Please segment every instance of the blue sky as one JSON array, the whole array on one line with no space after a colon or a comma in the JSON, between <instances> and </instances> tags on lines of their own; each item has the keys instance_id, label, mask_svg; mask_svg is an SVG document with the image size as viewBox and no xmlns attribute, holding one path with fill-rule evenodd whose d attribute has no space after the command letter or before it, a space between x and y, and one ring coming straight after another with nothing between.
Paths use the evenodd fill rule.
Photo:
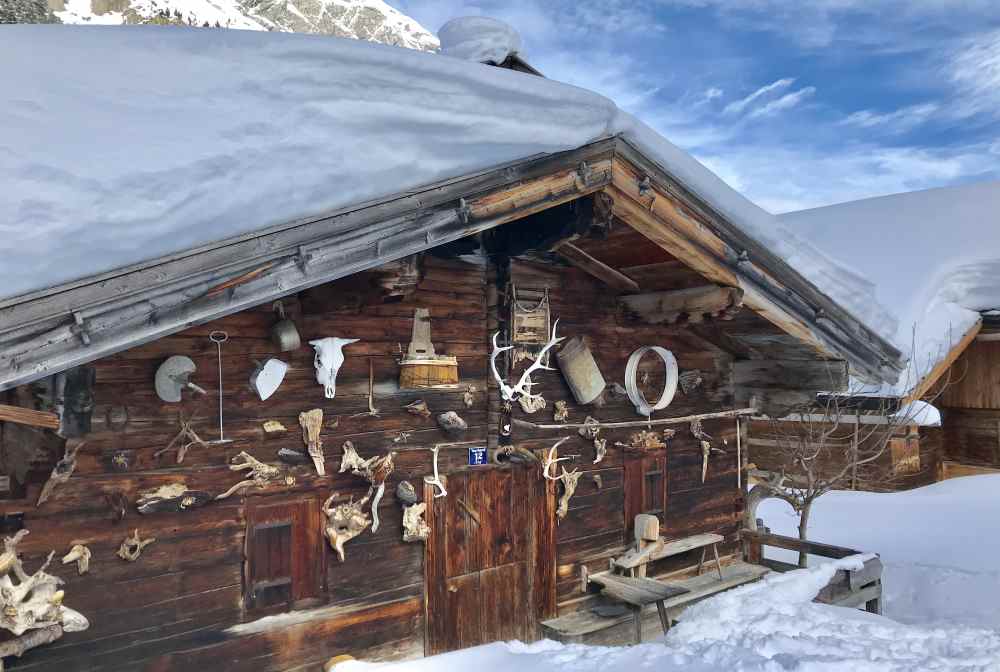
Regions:
<instances>
[{"instance_id":1,"label":"blue sky","mask_svg":"<svg viewBox=\"0 0 1000 672\"><path fill-rule=\"evenodd\" d=\"M483 14L504 20L521 32L524 57L548 76L604 93L691 153L769 211L782 212L891 193L1000 178L1000 0L649 0L643 3L614 0L388 0L432 31L455 16Z\"/></svg>"}]
</instances>

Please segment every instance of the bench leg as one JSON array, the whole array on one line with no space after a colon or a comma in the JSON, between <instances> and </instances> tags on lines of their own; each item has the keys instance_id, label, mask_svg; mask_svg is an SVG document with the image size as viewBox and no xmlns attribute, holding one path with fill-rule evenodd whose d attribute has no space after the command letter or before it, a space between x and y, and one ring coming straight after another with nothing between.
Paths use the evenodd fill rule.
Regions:
<instances>
[{"instance_id":1,"label":"bench leg","mask_svg":"<svg viewBox=\"0 0 1000 672\"><path fill-rule=\"evenodd\" d=\"M642 607L633 606L631 607L633 611L634 631L635 644L641 644L642 640Z\"/></svg>"},{"instance_id":2,"label":"bench leg","mask_svg":"<svg viewBox=\"0 0 1000 672\"><path fill-rule=\"evenodd\" d=\"M656 604L660 620L663 633L666 634L670 628L670 620L662 600L656 602Z\"/></svg>"},{"instance_id":3,"label":"bench leg","mask_svg":"<svg viewBox=\"0 0 1000 672\"><path fill-rule=\"evenodd\" d=\"M700 576L702 573L703 566L705 559L707 549L704 547L701 548L701 554L698 566L697 574Z\"/></svg>"},{"instance_id":4,"label":"bench leg","mask_svg":"<svg viewBox=\"0 0 1000 672\"><path fill-rule=\"evenodd\" d=\"M721 563L717 549L717 545L712 543L712 548L715 559L717 569L719 574L720 580L723 580L723 574L721 566Z\"/></svg>"}]
</instances>

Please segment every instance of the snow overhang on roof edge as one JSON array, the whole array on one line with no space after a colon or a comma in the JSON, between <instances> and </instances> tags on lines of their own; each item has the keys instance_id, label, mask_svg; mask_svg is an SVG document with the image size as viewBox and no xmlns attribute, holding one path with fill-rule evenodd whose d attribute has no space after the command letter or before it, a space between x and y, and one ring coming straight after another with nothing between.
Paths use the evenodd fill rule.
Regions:
<instances>
[{"instance_id":1,"label":"snow overhang on roof edge","mask_svg":"<svg viewBox=\"0 0 1000 672\"><path fill-rule=\"evenodd\" d=\"M713 259L765 302L795 323L795 329L866 375L885 380L903 368L898 351L846 312L790 266L722 216L634 146L614 136L564 152L532 157L313 218L289 223L126 268L0 301L0 390L8 389L163 337L192 326L471 235L612 185L614 163L627 162L633 171L642 171L660 193L669 194L698 216L725 247L725 255Z\"/></svg>"}]
</instances>

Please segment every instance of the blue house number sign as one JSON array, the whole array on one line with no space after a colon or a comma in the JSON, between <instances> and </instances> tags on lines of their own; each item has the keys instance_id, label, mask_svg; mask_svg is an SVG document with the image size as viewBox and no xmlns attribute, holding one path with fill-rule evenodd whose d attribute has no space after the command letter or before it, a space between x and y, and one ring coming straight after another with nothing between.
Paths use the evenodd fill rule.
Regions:
<instances>
[{"instance_id":1,"label":"blue house number sign","mask_svg":"<svg viewBox=\"0 0 1000 672\"><path fill-rule=\"evenodd\" d=\"M485 465L487 464L487 447L468 447L468 463L470 466Z\"/></svg>"}]
</instances>

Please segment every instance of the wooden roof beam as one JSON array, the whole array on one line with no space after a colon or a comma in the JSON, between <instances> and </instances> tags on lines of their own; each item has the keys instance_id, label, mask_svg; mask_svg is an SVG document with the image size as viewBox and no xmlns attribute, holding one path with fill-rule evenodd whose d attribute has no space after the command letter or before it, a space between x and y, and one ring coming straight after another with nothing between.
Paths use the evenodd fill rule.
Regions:
<instances>
[{"instance_id":1,"label":"wooden roof beam","mask_svg":"<svg viewBox=\"0 0 1000 672\"><path fill-rule=\"evenodd\" d=\"M635 293L640 291L639 284L626 275L591 256L570 242L562 242L554 247L553 251L570 264L589 274L608 286L623 292Z\"/></svg>"}]
</instances>

